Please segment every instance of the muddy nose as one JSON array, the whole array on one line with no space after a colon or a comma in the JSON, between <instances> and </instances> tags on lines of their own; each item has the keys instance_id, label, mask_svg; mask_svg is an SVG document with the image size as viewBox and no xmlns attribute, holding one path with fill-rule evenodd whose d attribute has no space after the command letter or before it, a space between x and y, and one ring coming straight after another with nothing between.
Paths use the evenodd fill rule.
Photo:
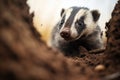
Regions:
<instances>
[{"instance_id":1,"label":"muddy nose","mask_svg":"<svg viewBox=\"0 0 120 80\"><path fill-rule=\"evenodd\" d=\"M70 36L70 30L69 29L66 29L62 30L60 34L61 36L61 37L65 38L69 38Z\"/></svg>"}]
</instances>

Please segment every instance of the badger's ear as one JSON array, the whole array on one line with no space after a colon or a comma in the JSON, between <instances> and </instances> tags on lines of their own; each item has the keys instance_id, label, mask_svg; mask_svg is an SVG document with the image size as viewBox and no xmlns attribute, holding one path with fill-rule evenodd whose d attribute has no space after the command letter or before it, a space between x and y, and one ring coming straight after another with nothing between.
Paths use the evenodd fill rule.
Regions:
<instances>
[{"instance_id":1,"label":"badger's ear","mask_svg":"<svg viewBox=\"0 0 120 80\"><path fill-rule=\"evenodd\" d=\"M61 12L60 16L61 14L61 18L62 16L65 11L66 10L62 8Z\"/></svg>"},{"instance_id":2,"label":"badger's ear","mask_svg":"<svg viewBox=\"0 0 120 80\"><path fill-rule=\"evenodd\" d=\"M91 11L93 18L93 19L95 22L98 21L98 20L100 16L100 14L98 10L93 10Z\"/></svg>"}]
</instances>

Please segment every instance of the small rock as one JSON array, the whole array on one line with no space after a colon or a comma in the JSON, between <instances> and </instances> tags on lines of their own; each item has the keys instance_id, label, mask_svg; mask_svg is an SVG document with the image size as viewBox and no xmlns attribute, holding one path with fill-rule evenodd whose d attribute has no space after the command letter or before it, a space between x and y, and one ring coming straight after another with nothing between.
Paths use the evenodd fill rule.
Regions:
<instances>
[{"instance_id":1,"label":"small rock","mask_svg":"<svg viewBox=\"0 0 120 80\"><path fill-rule=\"evenodd\" d=\"M95 71L104 71L105 70L105 66L101 64L99 66L98 64L95 68Z\"/></svg>"}]
</instances>

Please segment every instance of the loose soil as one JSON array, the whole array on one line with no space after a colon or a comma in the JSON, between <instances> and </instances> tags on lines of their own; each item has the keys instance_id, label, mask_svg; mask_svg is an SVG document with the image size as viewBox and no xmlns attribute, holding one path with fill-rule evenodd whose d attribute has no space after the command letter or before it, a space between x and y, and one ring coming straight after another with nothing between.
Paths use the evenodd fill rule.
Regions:
<instances>
[{"instance_id":1,"label":"loose soil","mask_svg":"<svg viewBox=\"0 0 120 80\"><path fill-rule=\"evenodd\" d=\"M109 23L106 24L108 29L107 34L108 39L107 43L107 47L104 52L100 52L92 53L88 52L85 48L81 47L80 50L81 48L80 56L73 57L65 56L61 53L56 51L54 51L50 48L41 40L40 35L36 30L33 25L32 20L33 14L29 15L29 8L26 3L26 0L0 0L0 80L120 80L120 49L119 45L120 43L119 39L120 31L119 33L120 25L120 0L119 1L114 10L112 14L112 18ZM105 68L100 68L96 69L96 66L98 66L101 65Z\"/></svg>"}]
</instances>

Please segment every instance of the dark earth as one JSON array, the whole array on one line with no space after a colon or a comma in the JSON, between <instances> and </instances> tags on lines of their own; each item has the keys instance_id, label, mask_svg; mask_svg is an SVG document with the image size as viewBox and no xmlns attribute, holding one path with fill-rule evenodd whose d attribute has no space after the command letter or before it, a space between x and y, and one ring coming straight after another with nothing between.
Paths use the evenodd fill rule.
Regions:
<instances>
[{"instance_id":1,"label":"dark earth","mask_svg":"<svg viewBox=\"0 0 120 80\"><path fill-rule=\"evenodd\" d=\"M26 0L0 0L0 80L120 80L120 28L120 0L118 0L118 2L115 7L112 13L112 17L108 23L106 23L107 35L107 45L105 50L97 52L88 52L85 48L81 47L81 56L72 57L66 56L65 57L62 53L55 51L57 52L54 51L50 48L41 40L41 36L40 35L36 30L33 25L33 21L32 16L33 18L34 14L29 14L29 8L27 4L26 5ZM95 69L97 68L95 67L100 65L104 66L102 67L104 68Z\"/></svg>"}]
</instances>

